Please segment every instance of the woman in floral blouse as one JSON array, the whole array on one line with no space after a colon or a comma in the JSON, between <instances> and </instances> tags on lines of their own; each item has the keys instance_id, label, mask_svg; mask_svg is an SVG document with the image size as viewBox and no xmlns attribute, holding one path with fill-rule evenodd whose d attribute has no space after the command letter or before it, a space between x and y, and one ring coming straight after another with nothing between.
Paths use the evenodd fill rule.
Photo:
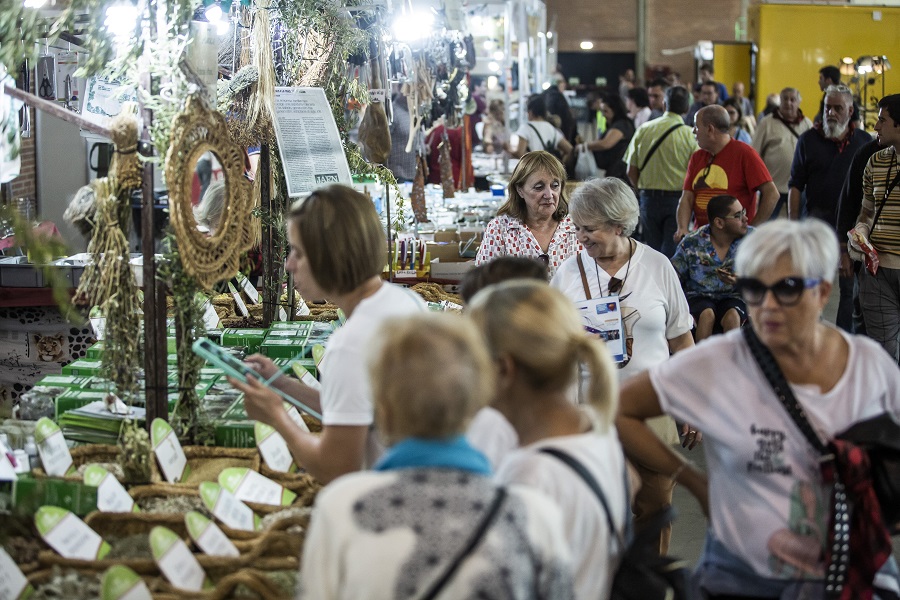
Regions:
<instances>
[{"instance_id":1,"label":"woman in floral blouse","mask_svg":"<svg viewBox=\"0 0 900 600\"><path fill-rule=\"evenodd\" d=\"M531 257L543 261L547 266L551 278L560 264L581 249L568 213L568 198L565 189L566 177L565 168L556 158L546 151L535 151L524 155L513 172L508 188L509 199L498 211L497 216L487 225L476 259L476 266L498 257L507 255Z\"/></svg>"}]
</instances>

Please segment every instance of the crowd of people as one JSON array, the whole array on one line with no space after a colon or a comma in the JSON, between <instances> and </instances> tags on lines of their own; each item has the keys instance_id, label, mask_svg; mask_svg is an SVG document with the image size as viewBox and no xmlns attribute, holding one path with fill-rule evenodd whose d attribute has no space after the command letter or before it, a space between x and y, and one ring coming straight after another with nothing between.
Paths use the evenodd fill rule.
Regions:
<instances>
[{"instance_id":1,"label":"crowd of people","mask_svg":"<svg viewBox=\"0 0 900 600\"><path fill-rule=\"evenodd\" d=\"M872 488L838 489L792 416L798 411L825 443L851 425L881 413L900 414L900 166L900 94L881 98L874 141L854 121L853 97L839 82L824 81L822 119L813 123L800 112L797 89L782 89L779 106L758 121L749 143L735 138L752 112L737 85L725 106L718 104L725 92L708 71L692 114L690 90L660 80L644 95L627 89L599 101L607 127L602 137L579 148L553 125L543 98L532 100L515 149L502 137L484 136L520 158L508 185L508 199L486 228L474 268L462 284L463 316L431 315L412 293L382 280L383 230L371 202L346 186L318 189L290 212L287 268L304 298L332 300L348 317L329 343L321 368L321 391L284 376L271 383L323 414L321 435L304 432L288 417L280 397L254 377L231 383L243 392L249 417L270 424L284 437L296 462L324 483L306 539L299 594L309 598L426 598L609 598L632 524L639 533L671 504L674 485L684 485L710 519L703 552L690 586L698 599L893 598L900 596L900 573L888 547L860 543L861 536L888 530L877 514L859 511L839 529L832 514ZM605 176L580 183L569 196L565 161L575 150L605 157ZM836 280L842 291L837 327L821 319ZM278 372L272 361L256 354L246 360L266 381ZM706 471L700 471L673 447L677 444L705 455ZM670 527L652 531L661 556L668 552ZM648 119L635 129L627 105ZM860 321L868 335L854 335ZM783 205L789 218L775 218Z\"/></svg>"}]
</instances>

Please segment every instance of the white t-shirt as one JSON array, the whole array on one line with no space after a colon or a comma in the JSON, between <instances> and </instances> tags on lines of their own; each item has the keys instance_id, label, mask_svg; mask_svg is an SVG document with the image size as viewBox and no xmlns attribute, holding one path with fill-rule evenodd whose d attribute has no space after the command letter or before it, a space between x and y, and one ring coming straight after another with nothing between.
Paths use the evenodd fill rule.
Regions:
<instances>
[{"instance_id":1,"label":"white t-shirt","mask_svg":"<svg viewBox=\"0 0 900 600\"><path fill-rule=\"evenodd\" d=\"M830 488L822 482L816 453L798 430L759 369L739 330L709 339L650 370L650 377L662 410L702 430L709 482L710 521L713 534L733 553L748 563L761 577L776 578L822 577L823 563L818 560L827 538ZM896 363L872 339L841 333L850 345L847 365L837 384L824 395L816 385L790 385L810 423L822 439L830 439L856 422L887 412L900 416L900 372Z\"/></svg>"},{"instance_id":2,"label":"white t-shirt","mask_svg":"<svg viewBox=\"0 0 900 600\"><path fill-rule=\"evenodd\" d=\"M545 144L555 149L564 135L548 121L529 121L520 126L516 133L522 138L527 140L527 150L532 151L545 150Z\"/></svg>"},{"instance_id":3,"label":"white t-shirt","mask_svg":"<svg viewBox=\"0 0 900 600\"><path fill-rule=\"evenodd\" d=\"M306 539L301 571L299 598L312 600L420 598L465 545L485 515L496 494L496 486L489 478L453 469L425 469L412 468L383 472L358 472L338 478L319 493ZM573 599L570 552L562 534L563 520L559 508L546 496L528 487L511 485L501 510L483 538L444 587L438 598L501 598L511 600L531 600L535 598Z\"/></svg>"},{"instance_id":4,"label":"white t-shirt","mask_svg":"<svg viewBox=\"0 0 900 600\"><path fill-rule=\"evenodd\" d=\"M627 512L624 481L625 473L623 452L614 427L610 426L605 433L588 432L584 434L549 438L519 449L506 456L495 477L499 483L519 483L536 488L553 498L562 509L564 521L564 534L572 553L575 576L576 597L580 600L608 599L612 583L611 576L617 567L620 550L617 540L611 539L606 514L598 498L576 472L557 458L538 451L545 446L564 451L582 464L596 479L608 502L619 536L623 531Z\"/></svg>"},{"instance_id":5,"label":"white t-shirt","mask_svg":"<svg viewBox=\"0 0 900 600\"><path fill-rule=\"evenodd\" d=\"M488 459L492 467L495 471L505 456L518 447L518 435L509 422L499 411L491 407L484 407L478 411L467 429L466 436L470 444L484 454Z\"/></svg>"},{"instance_id":6,"label":"white t-shirt","mask_svg":"<svg viewBox=\"0 0 900 600\"><path fill-rule=\"evenodd\" d=\"M373 425L374 411L368 369L368 364L376 341L375 336L385 321L397 317L407 316L428 310L425 303L415 292L385 282L376 293L359 303L345 324L332 335L327 345L327 350L320 366L322 374L321 406L324 425L345 425L366 426ZM370 434L366 464L371 465L380 453L374 435Z\"/></svg>"},{"instance_id":7,"label":"white t-shirt","mask_svg":"<svg viewBox=\"0 0 900 600\"><path fill-rule=\"evenodd\" d=\"M619 296L625 334L628 363L617 371L620 382L668 359L670 355L668 341L690 331L693 324L688 305L676 273L667 257L643 244L637 242L630 267L625 263L615 276L625 282ZM586 300L576 255L560 266L550 284L575 302ZM604 269L595 268L596 262L582 249L582 258L592 299L608 295L610 276ZM674 423L667 417L649 420L649 424L662 440L670 444L679 441Z\"/></svg>"}]
</instances>

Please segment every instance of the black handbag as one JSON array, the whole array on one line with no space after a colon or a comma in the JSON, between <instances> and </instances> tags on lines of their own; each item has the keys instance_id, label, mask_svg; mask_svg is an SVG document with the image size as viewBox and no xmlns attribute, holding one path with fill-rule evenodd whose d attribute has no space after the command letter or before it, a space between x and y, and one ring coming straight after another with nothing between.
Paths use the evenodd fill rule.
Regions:
<instances>
[{"instance_id":1,"label":"black handbag","mask_svg":"<svg viewBox=\"0 0 900 600\"><path fill-rule=\"evenodd\" d=\"M873 486L880 505L883 520L893 536L900 533L900 424L891 413L885 413L857 423L835 437L850 442L866 450L869 457Z\"/></svg>"}]
</instances>

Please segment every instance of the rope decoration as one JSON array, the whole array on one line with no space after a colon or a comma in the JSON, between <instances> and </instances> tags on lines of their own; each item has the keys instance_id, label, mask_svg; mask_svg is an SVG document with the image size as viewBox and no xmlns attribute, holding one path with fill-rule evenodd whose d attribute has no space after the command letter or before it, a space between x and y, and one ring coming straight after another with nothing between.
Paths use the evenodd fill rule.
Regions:
<instances>
[{"instance_id":1,"label":"rope decoration","mask_svg":"<svg viewBox=\"0 0 900 600\"><path fill-rule=\"evenodd\" d=\"M252 246L251 212L253 207L251 184L244 176L244 150L230 140L224 117L219 113L208 108L204 100L197 96L190 96L184 109L173 122L170 145L166 160L166 180L169 186L170 217L185 271L205 289L210 289L221 280L233 277L238 270L242 253ZM214 236L208 237L198 230L192 206L192 185L194 169L198 159L207 151L215 153L222 167L226 183L225 204L221 225Z\"/></svg>"}]
</instances>

